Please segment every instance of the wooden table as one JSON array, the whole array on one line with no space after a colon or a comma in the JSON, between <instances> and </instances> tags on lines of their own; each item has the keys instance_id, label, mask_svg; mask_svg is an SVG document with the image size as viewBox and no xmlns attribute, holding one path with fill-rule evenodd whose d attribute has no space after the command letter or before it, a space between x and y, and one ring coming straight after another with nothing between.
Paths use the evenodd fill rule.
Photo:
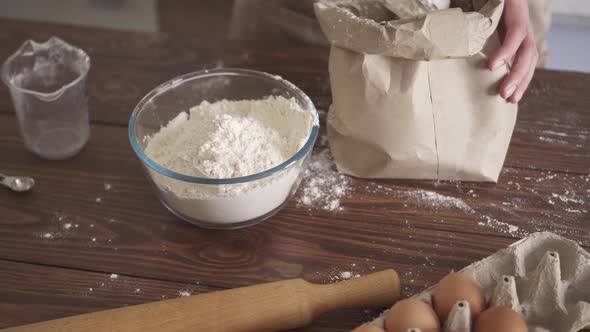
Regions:
<instances>
[{"instance_id":1,"label":"wooden table","mask_svg":"<svg viewBox=\"0 0 590 332\"><path fill-rule=\"evenodd\" d=\"M401 274L405 295L413 294L438 281L444 274L487 256L531 232L548 230L575 240L588 249L590 245L590 222L588 218L590 187L590 75L585 74L539 70L521 105L519 118L505 166L498 184L415 181L381 181L352 180L354 192L342 199L343 211L307 210L292 202L275 217L254 227L233 231L213 231L196 228L174 217L157 201L127 140L127 123L132 109L143 95L160 83L179 74L218 66L251 68L278 74L295 83L309 94L319 109L326 110L331 102L327 69L328 50L324 48L253 46L208 41L206 35L180 36L115 31L0 20L0 59L4 59L26 39L44 40L54 34L86 50L93 61L89 84L93 136L84 150L76 157L63 161L43 161L24 148L6 87L0 87L0 172L31 175L38 181L34 191L22 195L0 189L0 328L179 296L185 292L195 294L258 283L300 277L320 284L341 278L342 272L361 274L392 267ZM323 317L305 331L344 331L375 316L377 309L333 313ZM463 200L471 212L452 205L439 205L404 194L420 189ZM370 190L381 184L387 190Z\"/></svg>"}]
</instances>

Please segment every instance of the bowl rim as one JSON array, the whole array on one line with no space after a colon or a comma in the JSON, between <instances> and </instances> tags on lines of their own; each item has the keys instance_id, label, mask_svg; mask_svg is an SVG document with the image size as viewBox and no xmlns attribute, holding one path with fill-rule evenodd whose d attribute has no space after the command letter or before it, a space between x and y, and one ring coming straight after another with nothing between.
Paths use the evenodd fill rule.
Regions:
<instances>
[{"instance_id":1,"label":"bowl rim","mask_svg":"<svg viewBox=\"0 0 590 332\"><path fill-rule=\"evenodd\" d=\"M318 112L310 98L301 90L292 83L279 76L260 71L237 68L220 68L216 69L208 69L192 72L175 77L159 85L144 96L136 106L131 115L128 126L128 136L132 148L144 165L161 174L168 177L185 182L212 185L239 184L259 180L273 175L287 169L300 160L306 157L314 145L319 133L319 129ZM166 90L170 89L186 80L212 76L247 76L262 79L278 81L284 85L289 89L298 97L304 100L309 110L314 118L311 130L308 138L304 145L292 156L282 163L276 166L264 171L246 176L231 178L207 178L191 176L179 173L166 168L147 156L139 144L134 132L137 116L148 102L155 96Z\"/></svg>"}]
</instances>

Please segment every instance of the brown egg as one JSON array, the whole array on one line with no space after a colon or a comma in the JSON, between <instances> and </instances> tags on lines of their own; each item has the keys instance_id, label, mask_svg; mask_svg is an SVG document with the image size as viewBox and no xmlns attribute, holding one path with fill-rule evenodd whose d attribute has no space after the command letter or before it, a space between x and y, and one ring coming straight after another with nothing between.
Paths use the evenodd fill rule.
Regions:
<instances>
[{"instance_id":1,"label":"brown egg","mask_svg":"<svg viewBox=\"0 0 590 332\"><path fill-rule=\"evenodd\" d=\"M451 273L440 280L434 291L433 298L433 306L440 320L444 322L447 318L454 304L460 301L466 301L470 304L471 317L473 321L486 307L485 298L485 293L478 281L469 275L464 273Z\"/></svg>"},{"instance_id":2,"label":"brown egg","mask_svg":"<svg viewBox=\"0 0 590 332\"><path fill-rule=\"evenodd\" d=\"M398 302L388 311L385 317L385 325L387 332L406 332L410 329L415 328L419 329L423 332L436 332L440 331L440 322L436 314L430 305L424 302L417 300L407 299Z\"/></svg>"},{"instance_id":3,"label":"brown egg","mask_svg":"<svg viewBox=\"0 0 590 332\"><path fill-rule=\"evenodd\" d=\"M351 331L354 332L384 332L386 331L381 328L373 325L366 324L364 324Z\"/></svg>"},{"instance_id":4,"label":"brown egg","mask_svg":"<svg viewBox=\"0 0 590 332\"><path fill-rule=\"evenodd\" d=\"M498 306L489 309L480 314L475 323L474 332L496 332L500 331L505 332L528 332L528 327L522 316L513 310L507 307L502 307Z\"/></svg>"}]
</instances>

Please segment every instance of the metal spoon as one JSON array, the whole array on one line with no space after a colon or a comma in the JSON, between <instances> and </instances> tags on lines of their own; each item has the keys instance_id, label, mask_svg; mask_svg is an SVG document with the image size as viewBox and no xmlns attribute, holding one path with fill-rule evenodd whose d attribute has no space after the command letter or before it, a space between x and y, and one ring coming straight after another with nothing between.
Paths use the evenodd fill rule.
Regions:
<instances>
[{"instance_id":1,"label":"metal spoon","mask_svg":"<svg viewBox=\"0 0 590 332\"><path fill-rule=\"evenodd\" d=\"M30 177L18 176L7 176L0 173L0 183L7 187L16 192L24 192L29 190L33 187L35 183L34 179Z\"/></svg>"}]
</instances>

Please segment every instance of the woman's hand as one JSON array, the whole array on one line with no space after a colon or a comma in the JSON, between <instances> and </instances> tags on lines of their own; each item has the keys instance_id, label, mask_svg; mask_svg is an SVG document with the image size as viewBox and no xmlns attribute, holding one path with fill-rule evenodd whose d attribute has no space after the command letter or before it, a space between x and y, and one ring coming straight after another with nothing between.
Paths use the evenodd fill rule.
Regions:
<instances>
[{"instance_id":1,"label":"woman's hand","mask_svg":"<svg viewBox=\"0 0 590 332\"><path fill-rule=\"evenodd\" d=\"M500 95L511 103L518 103L526 90L533 76L538 59L538 54L535 43L531 25L529 19L528 5L527 0L505 0L504 13L499 28L502 45L489 61L489 66L490 70L494 70L511 61L514 58L511 70L500 86Z\"/></svg>"}]
</instances>

